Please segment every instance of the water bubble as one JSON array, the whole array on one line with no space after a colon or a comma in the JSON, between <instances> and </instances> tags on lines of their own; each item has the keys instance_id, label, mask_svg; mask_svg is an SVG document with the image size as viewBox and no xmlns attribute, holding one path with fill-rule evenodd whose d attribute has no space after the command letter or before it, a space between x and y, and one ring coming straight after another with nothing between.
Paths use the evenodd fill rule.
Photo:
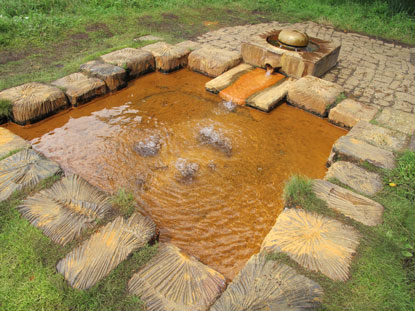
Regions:
<instances>
[{"instance_id":1,"label":"water bubble","mask_svg":"<svg viewBox=\"0 0 415 311\"><path fill-rule=\"evenodd\" d=\"M156 156L161 148L160 137L157 135L149 135L142 140L138 142L133 146L133 150L139 154L144 157Z\"/></svg>"},{"instance_id":2,"label":"water bubble","mask_svg":"<svg viewBox=\"0 0 415 311\"><path fill-rule=\"evenodd\" d=\"M235 110L236 106L236 104L234 104L231 100L229 101L224 101L222 102L222 106L227 110L231 112Z\"/></svg>"},{"instance_id":3,"label":"water bubble","mask_svg":"<svg viewBox=\"0 0 415 311\"><path fill-rule=\"evenodd\" d=\"M177 174L179 178L183 181L192 181L196 176L199 169L199 164L188 160L183 158L179 158L176 162L175 166L177 170Z\"/></svg>"},{"instance_id":4,"label":"water bubble","mask_svg":"<svg viewBox=\"0 0 415 311\"><path fill-rule=\"evenodd\" d=\"M210 145L218 149L224 153L228 156L231 156L232 152L232 143L230 139L222 134L221 132L217 130L212 126L208 126L200 129L198 139L202 144L205 144Z\"/></svg>"}]
</instances>

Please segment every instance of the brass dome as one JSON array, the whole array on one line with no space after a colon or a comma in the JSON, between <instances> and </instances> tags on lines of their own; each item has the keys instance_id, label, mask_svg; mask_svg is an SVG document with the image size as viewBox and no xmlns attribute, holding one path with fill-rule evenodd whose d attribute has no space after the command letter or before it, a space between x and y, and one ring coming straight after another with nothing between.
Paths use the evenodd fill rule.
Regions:
<instances>
[{"instance_id":1,"label":"brass dome","mask_svg":"<svg viewBox=\"0 0 415 311\"><path fill-rule=\"evenodd\" d=\"M280 32L278 37L278 41L282 44L294 47L305 47L307 46L309 42L309 38L307 34L297 30L289 29L285 29Z\"/></svg>"}]
</instances>

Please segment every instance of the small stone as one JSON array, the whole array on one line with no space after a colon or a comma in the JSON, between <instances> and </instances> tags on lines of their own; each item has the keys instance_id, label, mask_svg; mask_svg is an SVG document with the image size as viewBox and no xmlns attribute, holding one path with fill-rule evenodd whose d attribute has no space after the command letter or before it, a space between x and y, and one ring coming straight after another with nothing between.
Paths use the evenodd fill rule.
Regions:
<instances>
[{"instance_id":1,"label":"small stone","mask_svg":"<svg viewBox=\"0 0 415 311\"><path fill-rule=\"evenodd\" d=\"M363 196L324 180L313 180L313 190L318 198L327 202L328 207L368 226L374 226L382 224L383 206L376 202Z\"/></svg>"},{"instance_id":2,"label":"small stone","mask_svg":"<svg viewBox=\"0 0 415 311\"><path fill-rule=\"evenodd\" d=\"M335 102L337 98L344 90L340 85L311 76L306 76L293 83L289 89L287 98L288 102L295 106L297 106L321 116L326 117L329 109Z\"/></svg>"},{"instance_id":3,"label":"small stone","mask_svg":"<svg viewBox=\"0 0 415 311\"><path fill-rule=\"evenodd\" d=\"M329 158L330 163L338 157L344 159L358 162L362 162L366 161L371 164L378 167L388 169L393 169L396 165L393 153L389 151L371 145L365 142L352 137L346 135L339 138L335 143L332 148L331 154Z\"/></svg>"},{"instance_id":4,"label":"small stone","mask_svg":"<svg viewBox=\"0 0 415 311\"><path fill-rule=\"evenodd\" d=\"M167 73L187 66L188 60L188 56L191 50L187 48L178 46L173 46L164 42L158 42L144 47L141 49L152 53L155 58L156 66L157 69L162 72Z\"/></svg>"},{"instance_id":5,"label":"small stone","mask_svg":"<svg viewBox=\"0 0 415 311\"><path fill-rule=\"evenodd\" d=\"M151 157L157 155L161 147L160 137L157 135L149 135L142 140L135 144L133 148L135 152L144 157Z\"/></svg>"},{"instance_id":6,"label":"small stone","mask_svg":"<svg viewBox=\"0 0 415 311\"><path fill-rule=\"evenodd\" d=\"M198 140L203 144L209 145L223 152L226 156L231 156L232 152L232 144L230 139L222 134L219 130L216 130L213 126L209 126L207 127L203 127L199 132Z\"/></svg>"},{"instance_id":7,"label":"small stone","mask_svg":"<svg viewBox=\"0 0 415 311\"><path fill-rule=\"evenodd\" d=\"M31 146L29 142L14 134L6 128L0 127L0 158L2 158L6 156L11 152L16 150L30 148Z\"/></svg>"},{"instance_id":8,"label":"small stone","mask_svg":"<svg viewBox=\"0 0 415 311\"><path fill-rule=\"evenodd\" d=\"M234 82L241 76L246 73L254 69L254 67L250 65L246 64L240 64L206 83L205 86L206 90L216 94L232 84Z\"/></svg>"},{"instance_id":9,"label":"small stone","mask_svg":"<svg viewBox=\"0 0 415 311\"><path fill-rule=\"evenodd\" d=\"M95 77L104 81L110 91L114 91L122 88L127 85L126 78L126 72L123 68L99 61L90 61L80 66L80 70L84 73L90 76Z\"/></svg>"},{"instance_id":10,"label":"small stone","mask_svg":"<svg viewBox=\"0 0 415 311\"><path fill-rule=\"evenodd\" d=\"M330 178L334 178L338 180L342 183L350 187L356 191L368 195L373 196L383 188L382 178L378 174L371 172L369 172L363 169L352 163L343 161L339 161L334 163L328 170L325 176L325 180L329 180Z\"/></svg>"},{"instance_id":11,"label":"small stone","mask_svg":"<svg viewBox=\"0 0 415 311\"><path fill-rule=\"evenodd\" d=\"M175 166L178 173L178 178L183 181L192 181L196 176L199 169L199 164L194 162L190 162L189 160L183 158L179 158L176 162Z\"/></svg>"},{"instance_id":12,"label":"small stone","mask_svg":"<svg viewBox=\"0 0 415 311\"><path fill-rule=\"evenodd\" d=\"M341 101L337 106L331 109L328 117L330 121L337 125L343 126L349 128L353 127L359 120L369 121L373 119L377 112L377 109L373 107L365 105L351 99L346 99Z\"/></svg>"},{"instance_id":13,"label":"small stone","mask_svg":"<svg viewBox=\"0 0 415 311\"><path fill-rule=\"evenodd\" d=\"M385 108L381 113L376 119L379 124L384 126L407 134L412 135L415 130L415 114L408 113L390 108Z\"/></svg>"},{"instance_id":14,"label":"small stone","mask_svg":"<svg viewBox=\"0 0 415 311\"><path fill-rule=\"evenodd\" d=\"M239 52L229 51L224 49L220 49L211 47L204 47L190 53L188 60L189 69L196 71L211 77L216 77L239 64L241 61L241 55Z\"/></svg>"},{"instance_id":15,"label":"small stone","mask_svg":"<svg viewBox=\"0 0 415 311\"><path fill-rule=\"evenodd\" d=\"M106 93L106 87L105 83L101 79L88 77L88 76L82 73L75 73L59 79L50 84L63 88L65 93L69 99L72 106L76 107L89 101L98 96L102 95Z\"/></svg>"}]
</instances>

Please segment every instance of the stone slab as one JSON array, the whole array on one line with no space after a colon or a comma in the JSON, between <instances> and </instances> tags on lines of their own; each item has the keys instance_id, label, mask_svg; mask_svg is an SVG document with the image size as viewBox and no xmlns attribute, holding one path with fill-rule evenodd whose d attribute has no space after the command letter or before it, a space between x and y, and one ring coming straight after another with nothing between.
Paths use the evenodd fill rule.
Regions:
<instances>
[{"instance_id":1,"label":"stone slab","mask_svg":"<svg viewBox=\"0 0 415 311\"><path fill-rule=\"evenodd\" d=\"M202 45L200 43L188 40L184 41L183 41L175 45L175 46L179 47L183 47L191 50L192 51L202 48Z\"/></svg>"},{"instance_id":2,"label":"stone slab","mask_svg":"<svg viewBox=\"0 0 415 311\"><path fill-rule=\"evenodd\" d=\"M408 145L409 139L408 135L398 131L371 124L371 123L364 121L359 121L350 131L347 136L362 140L368 143L386 150L395 151L401 151L405 149Z\"/></svg>"},{"instance_id":3,"label":"stone slab","mask_svg":"<svg viewBox=\"0 0 415 311\"><path fill-rule=\"evenodd\" d=\"M136 213L129 218L118 217L95 233L86 241L69 253L65 258L58 262L57 267L57 271L62 274L72 287L79 289L88 289L94 285L107 275L132 253L147 244L153 238L156 233L156 227L154 223L151 219Z\"/></svg>"},{"instance_id":4,"label":"stone slab","mask_svg":"<svg viewBox=\"0 0 415 311\"><path fill-rule=\"evenodd\" d=\"M335 102L338 96L344 91L343 87L331 82L327 81L311 76L306 76L293 83L289 89L287 99L290 104L299 107L323 117L327 116L328 110Z\"/></svg>"},{"instance_id":5,"label":"stone slab","mask_svg":"<svg viewBox=\"0 0 415 311\"><path fill-rule=\"evenodd\" d=\"M404 133L408 135L412 135L415 131L415 114L405 112L388 107L384 109L381 113L376 119L379 124L384 126Z\"/></svg>"},{"instance_id":6,"label":"stone slab","mask_svg":"<svg viewBox=\"0 0 415 311\"><path fill-rule=\"evenodd\" d=\"M368 226L374 226L382 224L383 206L376 202L363 196L324 180L313 180L313 190L317 196L319 198L327 202L328 207L346 216L362 223Z\"/></svg>"},{"instance_id":7,"label":"stone slab","mask_svg":"<svg viewBox=\"0 0 415 311\"><path fill-rule=\"evenodd\" d=\"M275 224L264 240L261 246L261 251L272 252L281 252L287 255L292 259L305 268L316 272L320 272L332 279L336 281L346 281L349 277L350 265L354 254L359 243L359 235L353 227L347 226L336 220L296 208L286 209L278 216Z\"/></svg>"},{"instance_id":8,"label":"stone slab","mask_svg":"<svg viewBox=\"0 0 415 311\"><path fill-rule=\"evenodd\" d=\"M239 64L241 61L241 56L240 52L232 51L210 47L204 47L190 53L188 60L188 65L191 70L204 74L210 77L216 77Z\"/></svg>"},{"instance_id":9,"label":"stone slab","mask_svg":"<svg viewBox=\"0 0 415 311\"><path fill-rule=\"evenodd\" d=\"M30 187L35 185L40 181L46 178L53 176L61 171L59 165L55 162L44 157L31 149L25 149L17 153L0 161L0 202L9 198L13 193L26 187Z\"/></svg>"},{"instance_id":10,"label":"stone slab","mask_svg":"<svg viewBox=\"0 0 415 311\"><path fill-rule=\"evenodd\" d=\"M140 297L145 302L146 310L151 311L167 310L172 311L207 311L212 304L219 296L226 287L226 283L225 279L221 274L201 263L194 256L189 256L182 252L174 245L167 243L159 244L159 251L157 255L132 277L128 283L129 292Z\"/></svg>"},{"instance_id":11,"label":"stone slab","mask_svg":"<svg viewBox=\"0 0 415 311\"><path fill-rule=\"evenodd\" d=\"M126 48L119 50L115 51L102 56L100 57L103 61L120 67L126 69L128 74L129 78L134 78L144 74L155 70L155 63L154 56L150 52L132 48Z\"/></svg>"},{"instance_id":12,"label":"stone slab","mask_svg":"<svg viewBox=\"0 0 415 311\"><path fill-rule=\"evenodd\" d=\"M342 183L350 187L356 191L368 195L373 196L378 192L382 190L383 186L382 179L377 173L369 172L352 163L344 161L340 161L334 163L328 170L325 176L325 180L329 180L330 178L334 178L338 180Z\"/></svg>"},{"instance_id":13,"label":"stone slab","mask_svg":"<svg viewBox=\"0 0 415 311\"><path fill-rule=\"evenodd\" d=\"M19 86L4 90L0 92L0 99L8 100L12 102L12 107L13 121L22 125L43 119L61 109L66 108L68 103L65 94L59 88L45 84L36 82L31 82Z\"/></svg>"},{"instance_id":14,"label":"stone slab","mask_svg":"<svg viewBox=\"0 0 415 311\"><path fill-rule=\"evenodd\" d=\"M97 222L105 217L111 210L111 202L109 197L88 183L80 177L76 175L70 175L57 182L51 187L26 198L18 208L19 212L33 225L39 228L47 236L56 243L64 245L81 236L83 231L95 227Z\"/></svg>"},{"instance_id":15,"label":"stone slab","mask_svg":"<svg viewBox=\"0 0 415 311\"><path fill-rule=\"evenodd\" d=\"M248 64L241 64L231 69L211 80L205 84L205 86L206 90L216 94L217 93L229 86L242 75L249 71L253 70L255 68L254 67Z\"/></svg>"},{"instance_id":16,"label":"stone slab","mask_svg":"<svg viewBox=\"0 0 415 311\"><path fill-rule=\"evenodd\" d=\"M158 42L144 47L141 49L152 53L155 58L156 66L157 69L162 72L167 73L187 66L188 60L188 56L191 51L189 48L180 46L173 46L164 42Z\"/></svg>"},{"instance_id":17,"label":"stone slab","mask_svg":"<svg viewBox=\"0 0 415 311\"><path fill-rule=\"evenodd\" d=\"M106 63L99 61L94 60L86 63L80 66L80 70L84 73L92 77L100 79L104 81L108 89L111 91L119 90L127 85L127 76L126 72L123 68Z\"/></svg>"},{"instance_id":18,"label":"stone slab","mask_svg":"<svg viewBox=\"0 0 415 311\"><path fill-rule=\"evenodd\" d=\"M337 125L342 126L348 128L352 128L359 121L369 121L373 119L376 114L378 110L374 107L365 105L351 99L345 99L332 109L331 109L328 117L331 122Z\"/></svg>"},{"instance_id":19,"label":"stone slab","mask_svg":"<svg viewBox=\"0 0 415 311\"><path fill-rule=\"evenodd\" d=\"M369 144L365 142L352 137L346 135L339 138L335 143L332 148L331 154L328 161L329 165L333 163L339 156L343 159L349 160L357 162L362 162L366 161L374 166L386 169L391 169L396 166L396 162L393 153L387 150L382 149Z\"/></svg>"},{"instance_id":20,"label":"stone slab","mask_svg":"<svg viewBox=\"0 0 415 311\"><path fill-rule=\"evenodd\" d=\"M16 150L30 148L31 144L17 135L14 134L6 128L0 127L0 158L2 158L6 156L11 152Z\"/></svg>"},{"instance_id":21,"label":"stone slab","mask_svg":"<svg viewBox=\"0 0 415 311\"><path fill-rule=\"evenodd\" d=\"M280 82L275 85L268 88L249 97L246 101L246 105L258 109L262 111L267 112L271 111L276 105L282 102L285 98L288 92L288 90L294 82L292 78L286 78Z\"/></svg>"},{"instance_id":22,"label":"stone slab","mask_svg":"<svg viewBox=\"0 0 415 311\"><path fill-rule=\"evenodd\" d=\"M86 103L90 101L94 98L102 95L107 92L105 82L100 79L96 78L90 77L82 73L73 73L73 74L66 76L55 81L50 83L63 89L70 102L73 107L76 107L82 104Z\"/></svg>"},{"instance_id":23,"label":"stone slab","mask_svg":"<svg viewBox=\"0 0 415 311\"><path fill-rule=\"evenodd\" d=\"M279 310L283 311L296 310L311 310L316 308L321 301L323 290L317 283L299 274L292 268L271 260L267 260L265 253L260 253L252 256L238 275L229 285L226 290L210 309L212 311L223 311L270 310Z\"/></svg>"}]
</instances>

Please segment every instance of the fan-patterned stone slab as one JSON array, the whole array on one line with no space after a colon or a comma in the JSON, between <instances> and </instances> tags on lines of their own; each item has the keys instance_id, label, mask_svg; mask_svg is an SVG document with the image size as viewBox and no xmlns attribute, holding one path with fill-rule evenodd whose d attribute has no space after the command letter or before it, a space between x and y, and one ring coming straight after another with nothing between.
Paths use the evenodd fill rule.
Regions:
<instances>
[{"instance_id":1,"label":"fan-patterned stone slab","mask_svg":"<svg viewBox=\"0 0 415 311\"><path fill-rule=\"evenodd\" d=\"M349 276L349 270L353 255L359 243L359 234L352 228L345 225L338 221L313 213L307 212L301 209L286 209L279 216L275 224L262 243L261 249L271 253L275 251L284 253L302 266L312 271L318 271L336 281L346 281Z\"/></svg>"},{"instance_id":2,"label":"fan-patterned stone slab","mask_svg":"<svg viewBox=\"0 0 415 311\"><path fill-rule=\"evenodd\" d=\"M229 86L234 82L241 76L246 73L254 69L254 67L248 64L243 63L229 70L217 77L211 80L205 84L205 89L213 93L218 93Z\"/></svg>"},{"instance_id":3,"label":"fan-patterned stone slab","mask_svg":"<svg viewBox=\"0 0 415 311\"><path fill-rule=\"evenodd\" d=\"M368 226L375 226L382 223L383 206L372 200L324 180L313 180L313 189L317 197L327 202L328 207Z\"/></svg>"},{"instance_id":4,"label":"fan-patterned stone slab","mask_svg":"<svg viewBox=\"0 0 415 311\"><path fill-rule=\"evenodd\" d=\"M156 226L152 220L139 214L134 214L129 218L117 217L113 222L109 223L98 232L94 234L85 242L71 252L57 264L57 269L74 288L83 289L90 288L107 275L131 254L131 253L144 246L153 238L156 232Z\"/></svg>"},{"instance_id":5,"label":"fan-patterned stone slab","mask_svg":"<svg viewBox=\"0 0 415 311\"><path fill-rule=\"evenodd\" d=\"M379 124L398 131L411 135L415 132L415 114L405 112L387 107L382 112L376 120Z\"/></svg>"},{"instance_id":6,"label":"fan-patterned stone slab","mask_svg":"<svg viewBox=\"0 0 415 311\"><path fill-rule=\"evenodd\" d=\"M162 72L167 73L187 66L188 60L188 56L191 51L189 48L178 46L173 46L164 42L158 42L144 47L141 49L152 53L155 58L156 66L157 69Z\"/></svg>"},{"instance_id":7,"label":"fan-patterned stone slab","mask_svg":"<svg viewBox=\"0 0 415 311\"><path fill-rule=\"evenodd\" d=\"M16 150L28 148L31 146L30 143L18 136L14 134L6 128L0 127L0 158L2 158L6 156L11 152Z\"/></svg>"},{"instance_id":8,"label":"fan-patterned stone slab","mask_svg":"<svg viewBox=\"0 0 415 311\"><path fill-rule=\"evenodd\" d=\"M132 48L126 48L124 49L118 50L102 56L100 57L103 61L126 69L128 74L130 78L134 78L144 74L148 72L154 71L155 67L155 61L153 56L150 52Z\"/></svg>"},{"instance_id":9,"label":"fan-patterned stone slab","mask_svg":"<svg viewBox=\"0 0 415 311\"><path fill-rule=\"evenodd\" d=\"M60 172L60 168L58 164L40 155L31 149L25 149L15 154L0 161L0 201L8 199L13 192L29 186L34 186L40 181L46 178L54 175Z\"/></svg>"},{"instance_id":10,"label":"fan-patterned stone slab","mask_svg":"<svg viewBox=\"0 0 415 311\"><path fill-rule=\"evenodd\" d=\"M310 310L315 308L318 304L323 291L321 287L313 281L299 274L293 269L287 266L271 260L267 260L264 253L253 255L245 266L212 307L210 311L233 311L272 310L291 311Z\"/></svg>"},{"instance_id":11,"label":"fan-patterned stone slab","mask_svg":"<svg viewBox=\"0 0 415 311\"><path fill-rule=\"evenodd\" d=\"M54 184L51 188L42 191L27 198L18 208L21 214L32 224L40 229L50 238L55 242L63 245L80 236L83 230L94 227L97 221L105 216L111 209L109 197L92 186L80 177L75 175L71 175Z\"/></svg>"},{"instance_id":12,"label":"fan-patterned stone slab","mask_svg":"<svg viewBox=\"0 0 415 311\"><path fill-rule=\"evenodd\" d=\"M221 274L199 262L198 260L181 252L178 248L171 244L160 244L158 254L142 269L131 278L128 285L130 293L140 296L144 302L148 311L203 311L208 309L226 287L225 279Z\"/></svg>"},{"instance_id":13,"label":"fan-patterned stone slab","mask_svg":"<svg viewBox=\"0 0 415 311\"><path fill-rule=\"evenodd\" d=\"M12 102L12 110L14 123L25 124L42 119L67 106L67 100L65 95L59 88L41 83L31 82L15 87L0 92L0 99L8 100Z\"/></svg>"},{"instance_id":14,"label":"fan-patterned stone slab","mask_svg":"<svg viewBox=\"0 0 415 311\"><path fill-rule=\"evenodd\" d=\"M99 61L94 60L86 63L80 66L80 70L84 73L90 76L103 80L110 91L114 91L122 88L127 85L126 78L126 72L123 68L106 63Z\"/></svg>"},{"instance_id":15,"label":"fan-patterned stone slab","mask_svg":"<svg viewBox=\"0 0 415 311\"><path fill-rule=\"evenodd\" d=\"M351 99L346 99L341 101L337 106L330 110L329 117L328 115L329 120L335 124L349 128L354 127L359 120L371 121L376 114L378 110L374 107L364 105L358 102Z\"/></svg>"},{"instance_id":16,"label":"fan-patterned stone slab","mask_svg":"<svg viewBox=\"0 0 415 311\"><path fill-rule=\"evenodd\" d=\"M345 185L347 185L355 190L364 194L370 195L374 195L382 189L383 185L381 177L377 173L369 172L363 169L352 163L344 161L340 161L334 163L329 169L325 175L325 179L335 178Z\"/></svg>"},{"instance_id":17,"label":"fan-patterned stone slab","mask_svg":"<svg viewBox=\"0 0 415 311\"><path fill-rule=\"evenodd\" d=\"M87 102L98 96L102 95L106 93L106 87L105 83L101 80L97 78L89 77L82 73L75 73L59 79L51 83L54 85L63 88L71 104L75 107L82 104Z\"/></svg>"},{"instance_id":18,"label":"fan-patterned stone slab","mask_svg":"<svg viewBox=\"0 0 415 311\"><path fill-rule=\"evenodd\" d=\"M203 48L194 51L189 55L188 62L189 68L194 71L199 72L206 75L210 77L216 77L239 64L241 61L241 52L229 51L225 50L211 47L201 47Z\"/></svg>"}]
</instances>

